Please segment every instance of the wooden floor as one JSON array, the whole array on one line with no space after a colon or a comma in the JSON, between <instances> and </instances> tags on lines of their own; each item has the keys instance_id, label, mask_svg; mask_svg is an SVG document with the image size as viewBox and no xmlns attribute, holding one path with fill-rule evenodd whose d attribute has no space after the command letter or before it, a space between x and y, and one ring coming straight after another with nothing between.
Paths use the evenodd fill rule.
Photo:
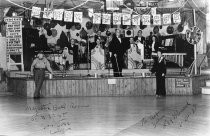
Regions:
<instances>
[{"instance_id":1,"label":"wooden floor","mask_svg":"<svg viewBox=\"0 0 210 136\"><path fill-rule=\"evenodd\" d=\"M157 136L209 136L210 132L210 95L184 96L168 96L165 98L156 98L153 96L131 97L81 97L59 98L46 98L37 100L20 98L12 96L8 96L0 95L0 135L3 136Z\"/></svg>"}]
</instances>

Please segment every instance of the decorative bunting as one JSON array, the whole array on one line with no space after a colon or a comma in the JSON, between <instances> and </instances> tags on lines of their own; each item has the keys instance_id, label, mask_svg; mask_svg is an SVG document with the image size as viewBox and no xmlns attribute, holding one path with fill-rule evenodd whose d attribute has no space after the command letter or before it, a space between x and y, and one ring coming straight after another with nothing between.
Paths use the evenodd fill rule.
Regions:
<instances>
[{"instance_id":1,"label":"decorative bunting","mask_svg":"<svg viewBox=\"0 0 210 136\"><path fill-rule=\"evenodd\" d=\"M64 9L54 9L53 14L54 21L55 20L62 20L63 19L63 15Z\"/></svg>"},{"instance_id":2,"label":"decorative bunting","mask_svg":"<svg viewBox=\"0 0 210 136\"><path fill-rule=\"evenodd\" d=\"M50 19L54 18L53 17L53 11L50 9L44 8L43 18Z\"/></svg>"},{"instance_id":3,"label":"decorative bunting","mask_svg":"<svg viewBox=\"0 0 210 136\"><path fill-rule=\"evenodd\" d=\"M140 15L132 15L132 25L140 25Z\"/></svg>"},{"instance_id":4,"label":"decorative bunting","mask_svg":"<svg viewBox=\"0 0 210 136\"><path fill-rule=\"evenodd\" d=\"M171 14L163 14L163 24L166 25L171 24Z\"/></svg>"},{"instance_id":5,"label":"decorative bunting","mask_svg":"<svg viewBox=\"0 0 210 136\"><path fill-rule=\"evenodd\" d=\"M153 15L153 25L161 25L161 15L159 14L155 14L157 15Z\"/></svg>"},{"instance_id":6,"label":"decorative bunting","mask_svg":"<svg viewBox=\"0 0 210 136\"><path fill-rule=\"evenodd\" d=\"M40 18L41 8L39 7L34 7L33 5L32 9L31 16L32 17Z\"/></svg>"},{"instance_id":7,"label":"decorative bunting","mask_svg":"<svg viewBox=\"0 0 210 136\"><path fill-rule=\"evenodd\" d=\"M174 13L173 16L173 22L176 23L181 23L181 19L180 12L176 13Z\"/></svg>"},{"instance_id":8,"label":"decorative bunting","mask_svg":"<svg viewBox=\"0 0 210 136\"><path fill-rule=\"evenodd\" d=\"M113 25L120 25L121 23L121 13L113 13Z\"/></svg>"},{"instance_id":9,"label":"decorative bunting","mask_svg":"<svg viewBox=\"0 0 210 136\"><path fill-rule=\"evenodd\" d=\"M81 12L74 12L74 22L78 23L82 23L83 13Z\"/></svg>"},{"instance_id":10,"label":"decorative bunting","mask_svg":"<svg viewBox=\"0 0 210 136\"><path fill-rule=\"evenodd\" d=\"M93 24L101 24L101 13L94 13L93 16Z\"/></svg>"},{"instance_id":11,"label":"decorative bunting","mask_svg":"<svg viewBox=\"0 0 210 136\"><path fill-rule=\"evenodd\" d=\"M123 25L131 25L131 14L123 14L122 18L123 16Z\"/></svg>"},{"instance_id":12,"label":"decorative bunting","mask_svg":"<svg viewBox=\"0 0 210 136\"><path fill-rule=\"evenodd\" d=\"M109 24L110 26L111 22L111 14L107 14L103 13L102 16L103 16L102 20L102 24Z\"/></svg>"},{"instance_id":13,"label":"decorative bunting","mask_svg":"<svg viewBox=\"0 0 210 136\"><path fill-rule=\"evenodd\" d=\"M151 19L150 15L142 15L142 21L143 25L150 25L150 17Z\"/></svg>"},{"instance_id":14,"label":"decorative bunting","mask_svg":"<svg viewBox=\"0 0 210 136\"><path fill-rule=\"evenodd\" d=\"M73 11L64 11L64 21L69 22L73 22Z\"/></svg>"}]
</instances>

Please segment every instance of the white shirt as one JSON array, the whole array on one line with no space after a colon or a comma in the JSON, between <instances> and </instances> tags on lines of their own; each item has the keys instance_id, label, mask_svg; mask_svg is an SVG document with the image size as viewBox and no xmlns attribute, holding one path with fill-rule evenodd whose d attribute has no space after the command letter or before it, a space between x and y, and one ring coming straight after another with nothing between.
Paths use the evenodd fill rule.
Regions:
<instances>
[{"instance_id":1,"label":"white shirt","mask_svg":"<svg viewBox=\"0 0 210 136\"><path fill-rule=\"evenodd\" d=\"M121 44L121 38L119 38L117 37L120 42Z\"/></svg>"}]
</instances>

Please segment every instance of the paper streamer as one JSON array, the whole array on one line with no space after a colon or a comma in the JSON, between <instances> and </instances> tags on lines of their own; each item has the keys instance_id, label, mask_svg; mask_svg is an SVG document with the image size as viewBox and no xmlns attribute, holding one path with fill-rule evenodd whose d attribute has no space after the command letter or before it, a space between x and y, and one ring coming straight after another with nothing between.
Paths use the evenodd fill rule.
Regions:
<instances>
[{"instance_id":1,"label":"paper streamer","mask_svg":"<svg viewBox=\"0 0 210 136\"><path fill-rule=\"evenodd\" d=\"M73 22L73 11L65 11L64 14L64 21L69 22Z\"/></svg>"}]
</instances>

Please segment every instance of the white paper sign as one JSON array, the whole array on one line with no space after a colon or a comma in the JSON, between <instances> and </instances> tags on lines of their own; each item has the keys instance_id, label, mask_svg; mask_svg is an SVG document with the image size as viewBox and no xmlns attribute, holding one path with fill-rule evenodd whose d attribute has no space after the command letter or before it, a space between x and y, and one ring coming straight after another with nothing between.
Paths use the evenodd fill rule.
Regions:
<instances>
[{"instance_id":1,"label":"white paper sign","mask_svg":"<svg viewBox=\"0 0 210 136\"><path fill-rule=\"evenodd\" d=\"M109 84L113 85L111 84L116 84L116 79L108 79L108 84L111 85Z\"/></svg>"},{"instance_id":2,"label":"white paper sign","mask_svg":"<svg viewBox=\"0 0 210 136\"><path fill-rule=\"evenodd\" d=\"M94 13L93 16L93 24L101 24L101 13Z\"/></svg>"},{"instance_id":3,"label":"white paper sign","mask_svg":"<svg viewBox=\"0 0 210 136\"><path fill-rule=\"evenodd\" d=\"M164 25L171 24L171 14L163 14L163 23Z\"/></svg>"},{"instance_id":4,"label":"white paper sign","mask_svg":"<svg viewBox=\"0 0 210 136\"><path fill-rule=\"evenodd\" d=\"M174 13L173 16L173 22L176 23L181 23L181 19L180 12L178 13Z\"/></svg>"},{"instance_id":5,"label":"white paper sign","mask_svg":"<svg viewBox=\"0 0 210 136\"><path fill-rule=\"evenodd\" d=\"M54 20L62 20L63 19L63 15L64 9L54 9L53 14L54 18L53 16Z\"/></svg>"},{"instance_id":6,"label":"white paper sign","mask_svg":"<svg viewBox=\"0 0 210 136\"><path fill-rule=\"evenodd\" d=\"M121 13L113 13L113 25L120 25L121 23Z\"/></svg>"},{"instance_id":7,"label":"white paper sign","mask_svg":"<svg viewBox=\"0 0 210 136\"><path fill-rule=\"evenodd\" d=\"M142 21L143 25L150 25L150 20L151 16L149 15L142 15Z\"/></svg>"},{"instance_id":8,"label":"white paper sign","mask_svg":"<svg viewBox=\"0 0 210 136\"><path fill-rule=\"evenodd\" d=\"M64 11L64 21L69 22L73 22L73 11Z\"/></svg>"},{"instance_id":9,"label":"white paper sign","mask_svg":"<svg viewBox=\"0 0 210 136\"><path fill-rule=\"evenodd\" d=\"M81 12L74 12L74 22L78 23L82 23L83 13Z\"/></svg>"},{"instance_id":10,"label":"white paper sign","mask_svg":"<svg viewBox=\"0 0 210 136\"><path fill-rule=\"evenodd\" d=\"M103 13L102 18L102 24L109 24L110 26L111 22L111 14L107 14Z\"/></svg>"},{"instance_id":11,"label":"white paper sign","mask_svg":"<svg viewBox=\"0 0 210 136\"><path fill-rule=\"evenodd\" d=\"M50 9L44 8L43 18L50 19L54 18L53 17L53 11Z\"/></svg>"},{"instance_id":12,"label":"white paper sign","mask_svg":"<svg viewBox=\"0 0 210 136\"><path fill-rule=\"evenodd\" d=\"M122 18L123 16L123 25L131 25L131 14L123 14Z\"/></svg>"},{"instance_id":13,"label":"white paper sign","mask_svg":"<svg viewBox=\"0 0 210 136\"><path fill-rule=\"evenodd\" d=\"M140 18L141 20L140 16L141 15L132 15L132 25L140 25Z\"/></svg>"},{"instance_id":14,"label":"white paper sign","mask_svg":"<svg viewBox=\"0 0 210 136\"><path fill-rule=\"evenodd\" d=\"M33 5L32 9L31 16L32 17L40 18L41 8L39 7L34 7Z\"/></svg>"},{"instance_id":15,"label":"white paper sign","mask_svg":"<svg viewBox=\"0 0 210 136\"><path fill-rule=\"evenodd\" d=\"M155 14L157 15L153 15L153 25L161 25L161 15L159 14Z\"/></svg>"}]
</instances>

